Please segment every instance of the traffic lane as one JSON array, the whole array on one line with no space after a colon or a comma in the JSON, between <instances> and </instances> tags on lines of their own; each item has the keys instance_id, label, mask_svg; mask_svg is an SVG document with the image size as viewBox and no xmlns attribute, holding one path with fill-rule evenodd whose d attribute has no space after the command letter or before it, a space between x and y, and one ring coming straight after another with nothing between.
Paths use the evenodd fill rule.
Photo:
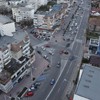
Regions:
<instances>
[{"instance_id":1,"label":"traffic lane","mask_svg":"<svg viewBox=\"0 0 100 100\"><path fill-rule=\"evenodd\" d=\"M88 25L86 21L87 21L88 20L88 16L90 15L85 15L85 16L82 21L82 23L79 30L77 37L77 39L78 39L82 40L86 30L87 25ZM87 19L87 20L86 20L86 19Z\"/></svg>"},{"instance_id":2,"label":"traffic lane","mask_svg":"<svg viewBox=\"0 0 100 100\"><path fill-rule=\"evenodd\" d=\"M70 89L70 84L74 83L73 82L73 76L72 78L73 74L73 70L74 71L78 70L75 68L77 65L77 60L73 60L75 61L72 61L72 63L69 69L68 73L66 73L62 81L62 87L60 89L58 94L56 95L62 95L57 99L59 100L63 100L63 98L67 95L65 94L69 94L71 90L72 86ZM65 79L66 79L66 80L65 81Z\"/></svg>"},{"instance_id":3,"label":"traffic lane","mask_svg":"<svg viewBox=\"0 0 100 100\"><path fill-rule=\"evenodd\" d=\"M51 70L49 74L48 75L47 80L45 80L45 81L41 88L39 88L39 91L36 91L35 95L31 98L28 100L45 100L46 96L47 94L48 96L48 94L52 88L52 86L50 84L51 79L53 78L57 79L58 75L59 75L59 71L60 71L56 66L56 64L55 64L52 70L52 72Z\"/></svg>"},{"instance_id":4,"label":"traffic lane","mask_svg":"<svg viewBox=\"0 0 100 100\"><path fill-rule=\"evenodd\" d=\"M60 82L63 80L61 79L64 74L65 74L69 67L66 67L66 66L70 65L70 61L66 63L68 64L66 65L63 72L61 76L55 86L53 90L50 95L47 96L49 97L43 100L56 100L55 96L56 98L56 92L57 92L60 85Z\"/></svg>"},{"instance_id":5,"label":"traffic lane","mask_svg":"<svg viewBox=\"0 0 100 100\"><path fill-rule=\"evenodd\" d=\"M60 71L56 66L57 65L57 61L59 61L59 59L58 55L56 56L52 56L54 57L52 65L52 68L49 69L51 69L49 74L48 72L48 76L43 84L45 84L41 86L43 87L39 88L39 91L36 91L35 95L31 98L28 100L34 100L32 99L37 100L41 100L39 99L44 100L45 96L48 94L52 87L50 84L50 80L53 78L57 79L55 78L57 78ZM54 59L55 59L55 60L54 61Z\"/></svg>"},{"instance_id":6,"label":"traffic lane","mask_svg":"<svg viewBox=\"0 0 100 100\"><path fill-rule=\"evenodd\" d=\"M63 100L61 99L62 97L61 95L63 95L63 93L64 93L65 89L68 84L66 81L66 85L64 81L64 79L66 79L69 80L70 79L70 75L73 74L71 72L74 67L73 66L75 65L75 62L71 62L71 61L68 62L64 70L64 72L62 74L53 91L47 100ZM64 84L62 85L62 84ZM65 85L63 86L63 85ZM66 86L64 87L64 86ZM62 86L62 87L61 86ZM59 96L60 95L60 96Z\"/></svg>"}]
</instances>

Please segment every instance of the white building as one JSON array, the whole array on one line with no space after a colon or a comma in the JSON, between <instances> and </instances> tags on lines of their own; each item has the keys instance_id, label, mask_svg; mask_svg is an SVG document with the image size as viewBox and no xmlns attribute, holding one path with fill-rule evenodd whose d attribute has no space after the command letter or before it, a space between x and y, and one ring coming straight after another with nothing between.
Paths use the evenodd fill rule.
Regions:
<instances>
[{"instance_id":1,"label":"white building","mask_svg":"<svg viewBox=\"0 0 100 100\"><path fill-rule=\"evenodd\" d=\"M17 23L18 22L19 22L25 19L33 19L34 17L34 9L33 8L21 7L15 7L17 8L12 8L13 19L15 19Z\"/></svg>"},{"instance_id":2,"label":"white building","mask_svg":"<svg viewBox=\"0 0 100 100\"><path fill-rule=\"evenodd\" d=\"M18 31L13 33L14 35L12 37L6 36L1 36L0 39L0 90L1 90L6 93L7 93L13 88L14 84L16 84L22 79L24 75L28 74L31 70L30 66L35 60L35 50L31 47L30 42L30 40L27 32L23 31Z\"/></svg>"},{"instance_id":3,"label":"white building","mask_svg":"<svg viewBox=\"0 0 100 100\"><path fill-rule=\"evenodd\" d=\"M71 0L57 0L58 5L60 3L67 3Z\"/></svg>"},{"instance_id":4,"label":"white building","mask_svg":"<svg viewBox=\"0 0 100 100\"><path fill-rule=\"evenodd\" d=\"M6 16L0 15L0 35L2 36L6 35L9 36L13 36L12 32L15 32L15 25L14 21L13 21L9 18Z\"/></svg>"},{"instance_id":5,"label":"white building","mask_svg":"<svg viewBox=\"0 0 100 100\"><path fill-rule=\"evenodd\" d=\"M83 69L80 74L79 81L77 85L76 90L74 95L74 99L72 100L99 100L100 98L100 93L99 95L100 91L100 76L99 78L100 74L100 68L98 68L88 64L84 64L86 65L83 65Z\"/></svg>"}]
</instances>

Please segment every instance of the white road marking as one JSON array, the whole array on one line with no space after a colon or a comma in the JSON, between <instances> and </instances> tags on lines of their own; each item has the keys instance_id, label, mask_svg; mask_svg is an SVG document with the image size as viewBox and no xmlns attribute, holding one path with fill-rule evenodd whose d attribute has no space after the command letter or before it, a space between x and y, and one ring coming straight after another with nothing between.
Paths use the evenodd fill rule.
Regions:
<instances>
[{"instance_id":1,"label":"white road marking","mask_svg":"<svg viewBox=\"0 0 100 100\"><path fill-rule=\"evenodd\" d=\"M55 84L54 85L48 95L45 100L49 100L48 99L50 95L54 89L61 76L66 66L67 62L67 60L62 70L61 71L61 72L58 77Z\"/></svg>"}]
</instances>

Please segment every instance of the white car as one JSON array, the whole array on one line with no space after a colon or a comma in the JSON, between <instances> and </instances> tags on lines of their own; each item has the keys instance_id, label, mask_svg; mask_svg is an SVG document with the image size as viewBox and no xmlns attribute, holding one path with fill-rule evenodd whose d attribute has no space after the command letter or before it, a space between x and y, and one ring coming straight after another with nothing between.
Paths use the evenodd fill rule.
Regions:
<instances>
[{"instance_id":1,"label":"white car","mask_svg":"<svg viewBox=\"0 0 100 100\"><path fill-rule=\"evenodd\" d=\"M47 49L42 46L42 48L41 46L42 50L46 51L45 50Z\"/></svg>"}]
</instances>

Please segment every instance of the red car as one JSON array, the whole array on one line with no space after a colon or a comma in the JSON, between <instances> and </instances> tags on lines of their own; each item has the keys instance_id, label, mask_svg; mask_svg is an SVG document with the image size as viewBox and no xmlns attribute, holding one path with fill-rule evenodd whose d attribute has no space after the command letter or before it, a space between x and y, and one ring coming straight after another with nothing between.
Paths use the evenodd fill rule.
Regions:
<instances>
[{"instance_id":1,"label":"red car","mask_svg":"<svg viewBox=\"0 0 100 100\"><path fill-rule=\"evenodd\" d=\"M63 54L63 50L62 50L58 53Z\"/></svg>"},{"instance_id":2,"label":"red car","mask_svg":"<svg viewBox=\"0 0 100 100\"><path fill-rule=\"evenodd\" d=\"M24 95L25 97L32 96L35 94L31 91L28 92Z\"/></svg>"},{"instance_id":3,"label":"red car","mask_svg":"<svg viewBox=\"0 0 100 100\"><path fill-rule=\"evenodd\" d=\"M50 48L50 45L45 45L45 47Z\"/></svg>"}]
</instances>

